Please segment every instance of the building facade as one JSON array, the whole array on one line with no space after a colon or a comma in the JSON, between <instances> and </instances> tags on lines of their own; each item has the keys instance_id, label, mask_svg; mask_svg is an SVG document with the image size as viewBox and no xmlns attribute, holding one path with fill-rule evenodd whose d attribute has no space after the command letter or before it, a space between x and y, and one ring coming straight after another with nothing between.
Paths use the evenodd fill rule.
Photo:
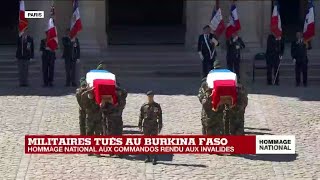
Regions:
<instances>
[{"instance_id":1,"label":"building facade","mask_svg":"<svg viewBox=\"0 0 320 180\"><path fill-rule=\"evenodd\" d=\"M171 42L183 44L188 48L195 48L198 36L202 31L202 27L208 23L211 17L212 11L215 5L219 6L222 10L225 23L228 23L229 9L232 1L224 0L171 0L176 3L165 6L160 5L171 1L148 0L135 0L133 4L129 4L129 0L79 0L79 6L83 29L79 36L83 48L90 49L97 51L107 48L113 42L120 44L127 41L132 41L132 44L142 44L141 39L146 38L148 32L152 34L149 38L146 44L153 43L153 38L156 44L159 39L169 38L168 42L174 38L181 38ZM242 28L240 34L246 42L249 47L264 47L266 43L266 38L270 31L270 20L273 2L272 0L255 1L249 0L235 1L238 8L238 12ZM282 11L281 12L282 20L285 25L283 25L285 35L291 38L296 30L302 30L304 17L305 16L307 0L279 0ZM45 10L45 19L33 19L29 21L29 30L38 42L42 38L43 38L50 12L50 8L53 1L41 1L34 0L30 1L26 1L26 10ZM54 1L58 31L59 36L63 35L66 28L70 26L70 21L72 14L72 0L57 0ZM312 44L314 48L319 48L319 36L315 36ZM320 8L320 1L314 1L315 11ZM316 32L320 32L320 24L316 23ZM316 22L319 18L319 13L315 13ZM162 27L167 27L167 31L161 31ZM142 9L149 9L149 12L142 12ZM136 33L132 28L135 27ZM225 38L221 37L222 41ZM133 37L137 38L135 41Z\"/></svg>"}]
</instances>

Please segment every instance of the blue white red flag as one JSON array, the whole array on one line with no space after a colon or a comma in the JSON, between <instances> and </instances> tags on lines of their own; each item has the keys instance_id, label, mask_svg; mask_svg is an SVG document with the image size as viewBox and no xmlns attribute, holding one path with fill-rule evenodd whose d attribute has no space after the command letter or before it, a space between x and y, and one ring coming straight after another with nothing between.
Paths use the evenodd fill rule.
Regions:
<instances>
[{"instance_id":1,"label":"blue white red flag","mask_svg":"<svg viewBox=\"0 0 320 180\"><path fill-rule=\"evenodd\" d=\"M73 15L71 20L71 24L70 33L69 35L72 40L74 40L77 35L82 29L82 23L80 17L79 7L79 3L78 0L73 0Z\"/></svg>"},{"instance_id":2,"label":"blue white red flag","mask_svg":"<svg viewBox=\"0 0 320 180\"><path fill-rule=\"evenodd\" d=\"M233 33L238 32L241 28L240 21L238 15L237 8L235 4L232 4L231 7L231 12L229 18L229 22L226 29L226 38L229 39Z\"/></svg>"},{"instance_id":3,"label":"blue white red flag","mask_svg":"<svg viewBox=\"0 0 320 180\"><path fill-rule=\"evenodd\" d=\"M20 1L19 12L19 23L18 27L19 31L19 36L21 36L24 32L28 25L28 22L26 18L25 17L25 4L23 0Z\"/></svg>"},{"instance_id":4,"label":"blue white red flag","mask_svg":"<svg viewBox=\"0 0 320 180\"><path fill-rule=\"evenodd\" d=\"M282 30L281 19L279 10L279 6L277 1L275 1L274 4L273 11L271 19L271 32L277 37L275 38L280 38L282 35Z\"/></svg>"},{"instance_id":5,"label":"blue white red flag","mask_svg":"<svg viewBox=\"0 0 320 180\"><path fill-rule=\"evenodd\" d=\"M223 32L225 28L224 22L223 19L222 13L220 8L216 9L218 10L214 9L213 11L210 23L211 25L212 30L214 31L216 36L220 36Z\"/></svg>"},{"instance_id":6,"label":"blue white red flag","mask_svg":"<svg viewBox=\"0 0 320 180\"><path fill-rule=\"evenodd\" d=\"M48 23L48 27L46 32L47 36L47 43L46 41L47 46L51 51L55 51L58 47L58 38L57 31L54 20L55 10L54 12L54 7L52 4L51 11L51 16Z\"/></svg>"},{"instance_id":7,"label":"blue white red flag","mask_svg":"<svg viewBox=\"0 0 320 180\"><path fill-rule=\"evenodd\" d=\"M313 0L309 0L308 7L308 9L305 20L303 34L304 41L306 42L310 41L315 34L315 28L314 7L312 1Z\"/></svg>"}]
</instances>

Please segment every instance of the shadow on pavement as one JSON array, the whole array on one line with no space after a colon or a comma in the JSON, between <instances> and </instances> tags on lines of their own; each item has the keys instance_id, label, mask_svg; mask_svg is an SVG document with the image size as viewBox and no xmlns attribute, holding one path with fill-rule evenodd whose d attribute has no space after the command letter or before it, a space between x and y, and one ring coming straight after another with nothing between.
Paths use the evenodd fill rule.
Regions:
<instances>
[{"instance_id":1,"label":"shadow on pavement","mask_svg":"<svg viewBox=\"0 0 320 180\"><path fill-rule=\"evenodd\" d=\"M293 97L297 98L302 101L320 101L320 95L318 92L320 91L320 87L318 86L313 86L311 85L305 88L306 87L296 87L292 85L286 85L286 84L278 86L269 86L265 85L258 83L260 84L254 84L250 87L249 92L251 94L260 94L277 96L282 97Z\"/></svg>"},{"instance_id":2,"label":"shadow on pavement","mask_svg":"<svg viewBox=\"0 0 320 180\"><path fill-rule=\"evenodd\" d=\"M138 126L130 125L124 125L123 128L138 128Z\"/></svg>"},{"instance_id":3,"label":"shadow on pavement","mask_svg":"<svg viewBox=\"0 0 320 180\"><path fill-rule=\"evenodd\" d=\"M245 129L250 130L254 130L267 131L271 131L271 129L265 128L255 128L249 127L245 127Z\"/></svg>"},{"instance_id":4,"label":"shadow on pavement","mask_svg":"<svg viewBox=\"0 0 320 180\"><path fill-rule=\"evenodd\" d=\"M231 155L234 156L241 157L245 159L254 160L266 161L277 162L291 162L296 160L298 156L298 154L290 155L282 155L279 154L275 155Z\"/></svg>"},{"instance_id":5,"label":"shadow on pavement","mask_svg":"<svg viewBox=\"0 0 320 180\"><path fill-rule=\"evenodd\" d=\"M123 134L142 134L142 132L135 130L123 130Z\"/></svg>"},{"instance_id":6,"label":"shadow on pavement","mask_svg":"<svg viewBox=\"0 0 320 180\"><path fill-rule=\"evenodd\" d=\"M192 167L205 168L209 166L198 164L182 164L170 163L158 162L158 164L166 165L173 166L177 166Z\"/></svg>"},{"instance_id":7,"label":"shadow on pavement","mask_svg":"<svg viewBox=\"0 0 320 180\"><path fill-rule=\"evenodd\" d=\"M245 132L246 135L273 135L275 134L264 132Z\"/></svg>"}]
</instances>

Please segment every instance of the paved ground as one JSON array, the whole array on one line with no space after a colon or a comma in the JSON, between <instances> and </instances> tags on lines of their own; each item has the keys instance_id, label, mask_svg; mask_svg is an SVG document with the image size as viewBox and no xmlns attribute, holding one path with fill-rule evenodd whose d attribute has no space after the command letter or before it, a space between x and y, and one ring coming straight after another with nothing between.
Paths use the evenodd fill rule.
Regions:
<instances>
[{"instance_id":1,"label":"paved ground","mask_svg":"<svg viewBox=\"0 0 320 180\"><path fill-rule=\"evenodd\" d=\"M26 88L16 88L13 84L8 87L0 87L0 179L92 179L282 179L320 179L320 157L319 153L320 145L319 137L320 127L320 117L319 113L320 103L320 87L300 88L294 88L288 85L283 85L279 87L267 87L263 85L256 85L251 87L245 125L247 134L279 134L296 135L297 156L248 156L185 155L169 155L161 156L159 164L155 166L143 163L143 156L128 156L124 159L104 157L99 158L82 155L24 155L24 134L78 134L78 118L76 101L73 94L74 90L57 87L50 89L44 89L37 86ZM200 119L200 104L195 96L199 83L197 79L145 79L141 82L136 79L126 79L121 82L130 91L127 107L124 112L125 132L130 133L137 133L138 109L145 99L143 93L151 88L161 95L156 96L156 101L161 103L164 113L164 123L163 134L199 134L201 130Z\"/></svg>"}]
</instances>

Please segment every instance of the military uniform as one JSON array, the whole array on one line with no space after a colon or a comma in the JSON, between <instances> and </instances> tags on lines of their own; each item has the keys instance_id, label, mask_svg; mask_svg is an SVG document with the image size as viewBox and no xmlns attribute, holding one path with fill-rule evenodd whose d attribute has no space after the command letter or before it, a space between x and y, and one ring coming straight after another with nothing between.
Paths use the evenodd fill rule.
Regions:
<instances>
[{"instance_id":1,"label":"military uniform","mask_svg":"<svg viewBox=\"0 0 320 180\"><path fill-rule=\"evenodd\" d=\"M153 102L151 103L145 103L141 106L140 111L140 113L138 127L143 130L142 131L144 135L149 135L154 136L159 134L162 128L162 110L160 104L156 103L157 102ZM152 155L153 157L153 164L156 164L157 159L157 155ZM146 93L148 96L152 96L154 95L152 91L150 91ZM146 158L146 162L150 161L150 156L147 156Z\"/></svg>"},{"instance_id":2,"label":"military uniform","mask_svg":"<svg viewBox=\"0 0 320 180\"><path fill-rule=\"evenodd\" d=\"M123 125L122 114L125 107L126 103L127 92L123 89L119 87L116 87L116 91L118 100L118 105L116 106L107 103L101 106L101 108L103 119L103 126L105 130L105 132L104 133L108 135L122 135L123 131Z\"/></svg>"},{"instance_id":3,"label":"military uniform","mask_svg":"<svg viewBox=\"0 0 320 180\"><path fill-rule=\"evenodd\" d=\"M213 111L212 108L211 94L212 92L209 88L205 77L204 79L203 77L201 86L199 89L198 96L199 100L202 105L201 119L202 127L202 134L205 135L205 134L210 135L218 135L222 133L223 125L223 108L219 107L217 111ZM222 67L221 66L219 60L214 61L214 69L218 69Z\"/></svg>"},{"instance_id":4,"label":"military uniform","mask_svg":"<svg viewBox=\"0 0 320 180\"><path fill-rule=\"evenodd\" d=\"M42 39L41 42L40 47L40 51L42 51L42 64L43 80L44 86L53 86L54 74L54 69L56 56L55 51L51 51L50 48L49 50L46 44L46 39Z\"/></svg>"},{"instance_id":5,"label":"military uniform","mask_svg":"<svg viewBox=\"0 0 320 180\"><path fill-rule=\"evenodd\" d=\"M237 74L238 79L240 79L240 57L241 59L240 53L241 49L245 48L245 44L244 43L240 37L236 38L232 38L226 42L227 48L227 57L226 55L228 69L233 72Z\"/></svg>"},{"instance_id":6,"label":"military uniform","mask_svg":"<svg viewBox=\"0 0 320 180\"><path fill-rule=\"evenodd\" d=\"M272 71L275 78L275 84L278 85L279 83L279 73L280 75L279 71L276 77L276 74L280 64L280 56L281 58L284 52L284 42L282 39L278 40L274 35L270 34L268 37L267 44L266 56L267 70L267 82L270 86L272 83Z\"/></svg>"},{"instance_id":7,"label":"military uniform","mask_svg":"<svg viewBox=\"0 0 320 180\"><path fill-rule=\"evenodd\" d=\"M79 105L79 121L80 131L80 135L86 135L86 112L81 100L81 96L87 89L85 85L86 85L85 78L82 78L80 81L80 83L81 87L76 90L76 95L77 101Z\"/></svg>"},{"instance_id":8,"label":"military uniform","mask_svg":"<svg viewBox=\"0 0 320 180\"><path fill-rule=\"evenodd\" d=\"M24 36L19 37L17 41L17 44L16 57L18 61L19 76L19 80L20 86L28 86L28 81L29 65L30 59L34 58L34 44L33 39L31 36L27 35L22 35Z\"/></svg>"},{"instance_id":9,"label":"military uniform","mask_svg":"<svg viewBox=\"0 0 320 180\"><path fill-rule=\"evenodd\" d=\"M92 91L88 90L81 94L81 100L86 112L86 134L89 135L101 135L102 133L102 116L100 110L100 106L95 102L94 97L91 99L88 97L89 93L92 93Z\"/></svg>"},{"instance_id":10,"label":"military uniform","mask_svg":"<svg viewBox=\"0 0 320 180\"><path fill-rule=\"evenodd\" d=\"M243 135L244 133L244 122L245 108L247 107L248 101L248 94L245 88L241 85L240 84L237 88L237 104L229 111L230 115L229 114L230 120L230 133L233 135Z\"/></svg>"},{"instance_id":11,"label":"military uniform","mask_svg":"<svg viewBox=\"0 0 320 180\"><path fill-rule=\"evenodd\" d=\"M62 43L64 48L63 51L63 56L62 56L65 60L66 81L66 86L70 86L70 82L72 85L72 86L76 86L76 64L78 59L80 59L80 44L78 38L74 38L76 39L73 41L67 36L66 36L62 38Z\"/></svg>"},{"instance_id":12,"label":"military uniform","mask_svg":"<svg viewBox=\"0 0 320 180\"><path fill-rule=\"evenodd\" d=\"M304 40L298 40L294 42L292 42L291 49L291 53L292 57L295 61L295 70L296 82L296 86L299 86L301 81L301 72L303 76L303 85L306 86L307 86L307 74L308 64L307 49L307 45L302 41Z\"/></svg>"},{"instance_id":13,"label":"military uniform","mask_svg":"<svg viewBox=\"0 0 320 180\"><path fill-rule=\"evenodd\" d=\"M205 135L218 135L222 133L222 128L223 110L220 106L216 112L212 110L211 97L210 98L211 92L209 88L205 80L201 86L199 90L198 96L199 100L202 105L201 119L202 127L202 134Z\"/></svg>"}]
</instances>

